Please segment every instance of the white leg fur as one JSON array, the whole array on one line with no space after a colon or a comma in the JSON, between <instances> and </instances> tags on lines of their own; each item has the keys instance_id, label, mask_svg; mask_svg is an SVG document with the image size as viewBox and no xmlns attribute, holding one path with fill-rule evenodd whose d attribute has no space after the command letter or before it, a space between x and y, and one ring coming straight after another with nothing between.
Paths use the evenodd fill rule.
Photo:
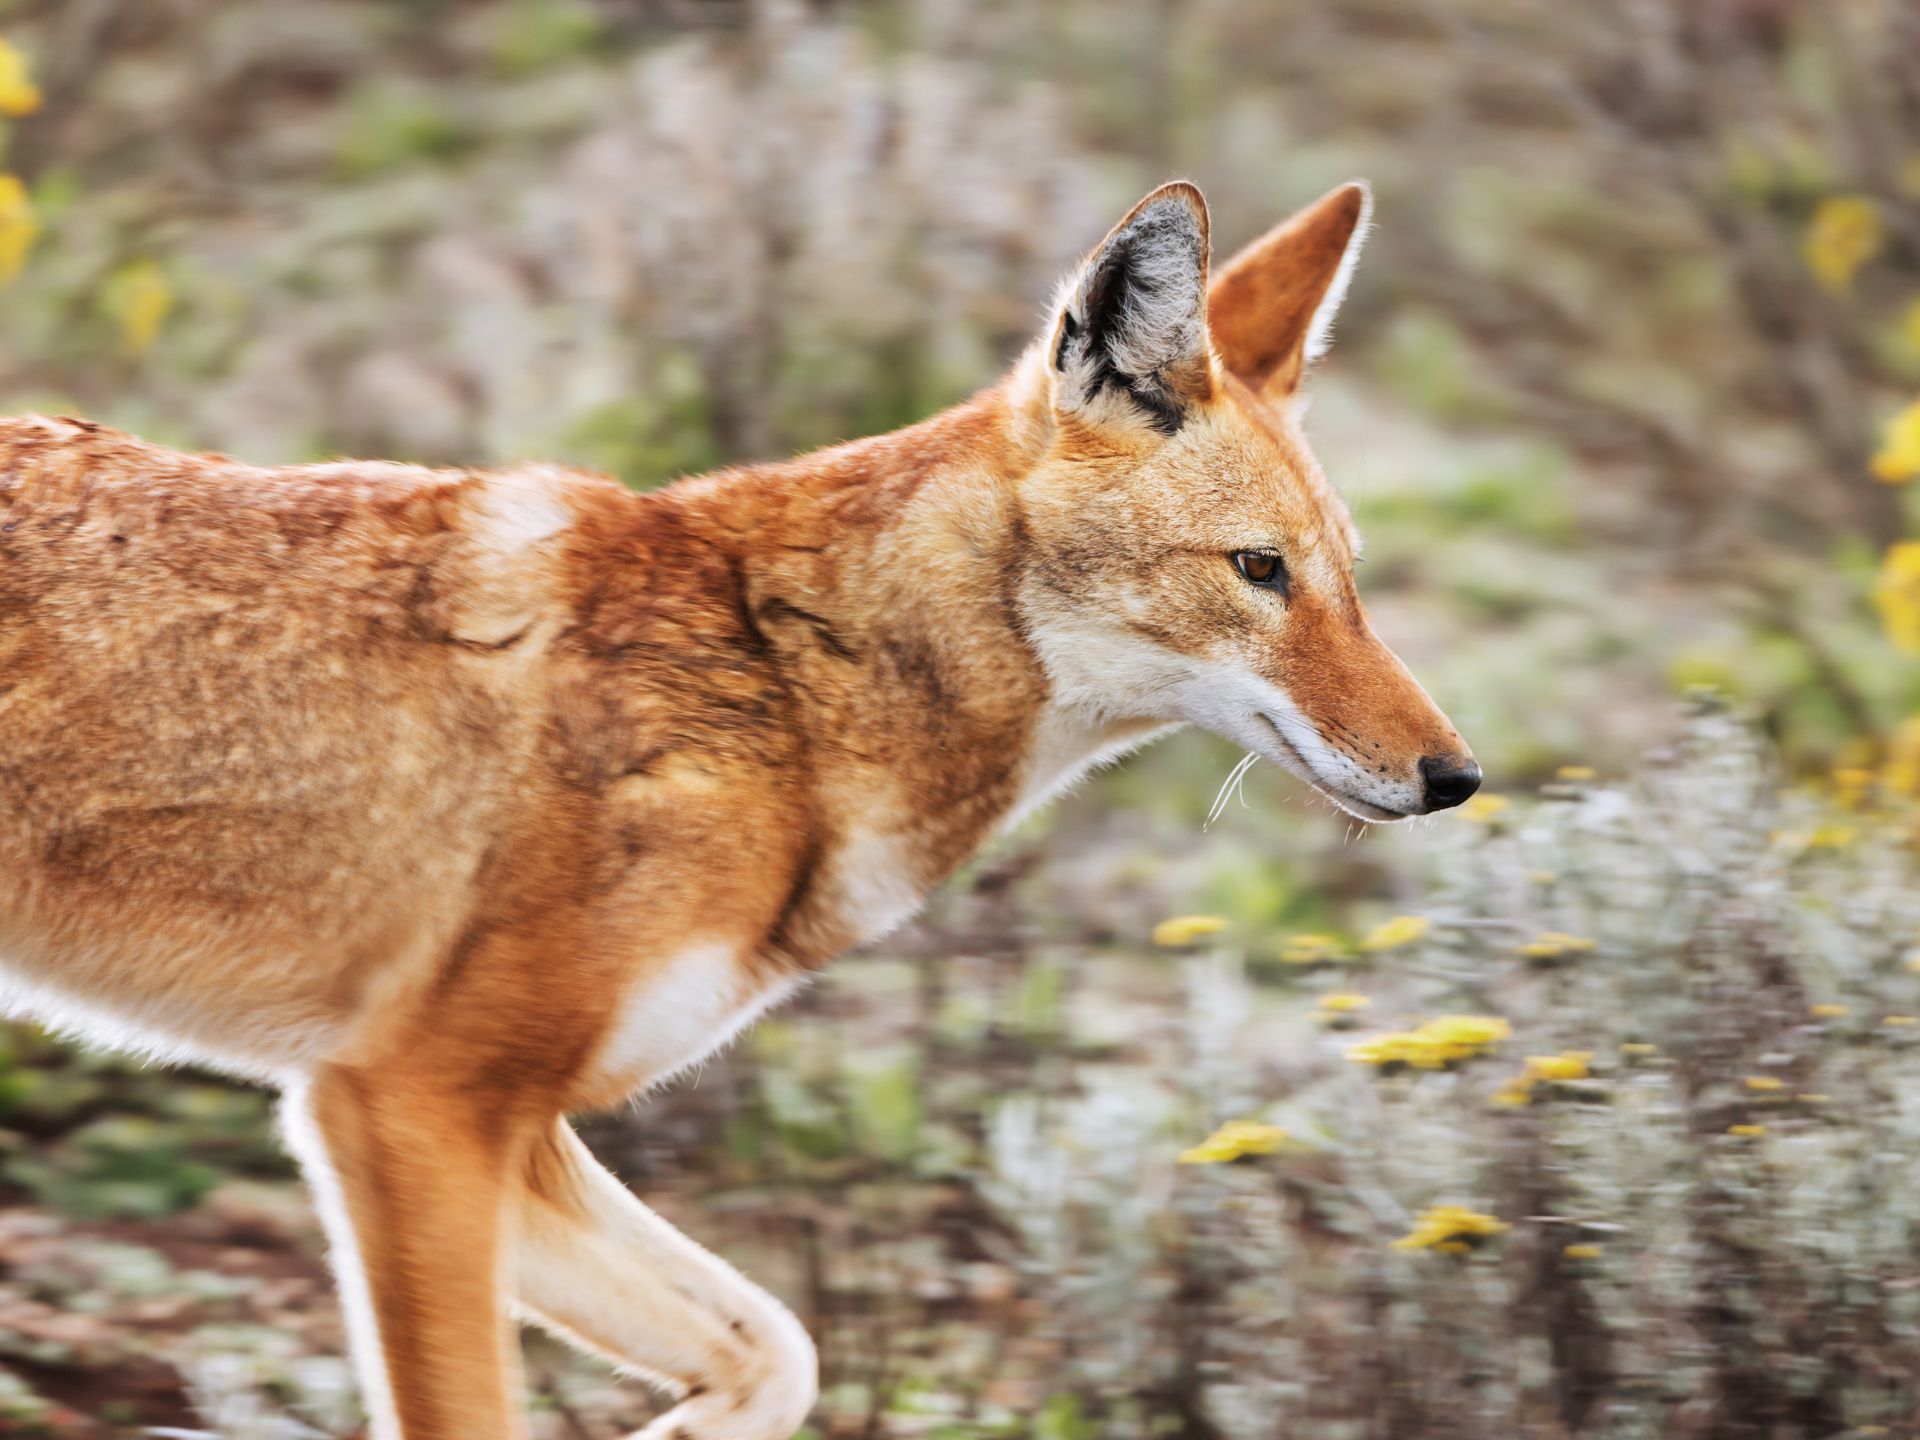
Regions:
<instances>
[{"instance_id":1,"label":"white leg fur","mask_svg":"<svg viewBox=\"0 0 1920 1440\"><path fill-rule=\"evenodd\" d=\"M571 1340L683 1389L683 1400L636 1435L633 1440L787 1440L804 1424L818 1393L816 1349L796 1318L774 1298L654 1214L599 1165L563 1122L536 1151L524 1193L511 1272L523 1310Z\"/></svg>"},{"instance_id":2,"label":"white leg fur","mask_svg":"<svg viewBox=\"0 0 1920 1440\"><path fill-rule=\"evenodd\" d=\"M302 1087L287 1089L281 1112L283 1134L312 1191L329 1246L329 1255L348 1331L350 1354L368 1419L370 1440L400 1440L401 1432L396 1415L370 1290L342 1190Z\"/></svg>"}]
</instances>

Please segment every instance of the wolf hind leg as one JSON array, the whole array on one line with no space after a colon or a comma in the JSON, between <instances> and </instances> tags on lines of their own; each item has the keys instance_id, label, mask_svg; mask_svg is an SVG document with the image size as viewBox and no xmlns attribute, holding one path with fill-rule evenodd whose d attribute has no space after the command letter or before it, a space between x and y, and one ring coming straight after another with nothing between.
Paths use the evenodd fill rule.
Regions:
<instances>
[{"instance_id":1,"label":"wolf hind leg","mask_svg":"<svg viewBox=\"0 0 1920 1440\"><path fill-rule=\"evenodd\" d=\"M329 1066L287 1094L286 1133L320 1201L349 1325L353 1356L375 1440L508 1440L521 1435L518 1351L508 1319L503 1281L505 1226L529 1134L466 1096L410 1074Z\"/></svg>"},{"instance_id":2,"label":"wolf hind leg","mask_svg":"<svg viewBox=\"0 0 1920 1440\"><path fill-rule=\"evenodd\" d=\"M597 1162L563 1121L538 1140L527 1163L511 1272L516 1297L529 1316L594 1351L680 1389L681 1401L638 1433L633 1440L786 1440L804 1424L818 1393L816 1349L796 1318L774 1298L648 1209Z\"/></svg>"}]
</instances>

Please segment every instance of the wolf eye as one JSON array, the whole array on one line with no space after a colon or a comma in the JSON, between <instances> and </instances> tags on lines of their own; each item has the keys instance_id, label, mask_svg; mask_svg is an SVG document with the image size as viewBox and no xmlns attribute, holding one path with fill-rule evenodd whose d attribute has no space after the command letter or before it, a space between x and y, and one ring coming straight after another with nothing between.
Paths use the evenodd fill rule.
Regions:
<instances>
[{"instance_id":1,"label":"wolf eye","mask_svg":"<svg viewBox=\"0 0 1920 1440\"><path fill-rule=\"evenodd\" d=\"M1253 585L1278 591L1284 595L1289 589L1289 576L1284 562L1278 555L1257 551L1242 551L1232 554L1232 562L1243 578Z\"/></svg>"}]
</instances>

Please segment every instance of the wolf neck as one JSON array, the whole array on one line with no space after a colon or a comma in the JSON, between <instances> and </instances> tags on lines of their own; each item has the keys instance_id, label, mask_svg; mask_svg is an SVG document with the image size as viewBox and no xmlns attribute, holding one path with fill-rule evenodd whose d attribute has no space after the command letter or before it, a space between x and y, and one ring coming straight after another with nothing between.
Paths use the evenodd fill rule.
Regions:
<instances>
[{"instance_id":1,"label":"wolf neck","mask_svg":"<svg viewBox=\"0 0 1920 1440\"><path fill-rule=\"evenodd\" d=\"M1125 732L1059 712L1043 668L1024 636L1016 607L1027 545L1016 483L1047 452L1051 420L1011 383L907 429L777 464L727 472L667 491L699 514L701 527L734 555L743 616L778 662L785 707L804 737L821 850L820 919L840 945L867 940L900 921L1001 826L1116 745Z\"/></svg>"}]
</instances>

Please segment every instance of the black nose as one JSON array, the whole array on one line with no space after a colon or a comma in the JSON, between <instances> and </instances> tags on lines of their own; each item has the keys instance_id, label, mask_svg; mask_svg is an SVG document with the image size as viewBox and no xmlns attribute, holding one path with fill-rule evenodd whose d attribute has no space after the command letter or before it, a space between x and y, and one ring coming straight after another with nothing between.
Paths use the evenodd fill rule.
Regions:
<instances>
[{"instance_id":1,"label":"black nose","mask_svg":"<svg viewBox=\"0 0 1920 1440\"><path fill-rule=\"evenodd\" d=\"M1419 770L1423 780L1425 805L1428 812L1459 806L1477 791L1482 781L1482 772L1477 763L1469 758L1463 762L1451 757L1425 757L1419 763Z\"/></svg>"}]
</instances>

